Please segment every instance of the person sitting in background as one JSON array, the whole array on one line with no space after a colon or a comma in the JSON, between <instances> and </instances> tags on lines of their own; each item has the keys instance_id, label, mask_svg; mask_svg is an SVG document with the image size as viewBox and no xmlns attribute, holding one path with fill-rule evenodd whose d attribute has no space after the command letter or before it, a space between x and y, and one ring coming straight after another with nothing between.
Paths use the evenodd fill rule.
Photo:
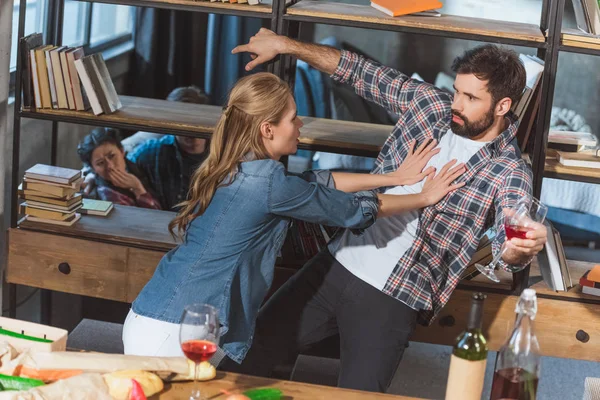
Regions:
<instances>
[{"instance_id":1,"label":"person sitting in background","mask_svg":"<svg viewBox=\"0 0 600 400\"><path fill-rule=\"evenodd\" d=\"M186 199L192 173L204 160L208 153L208 140L199 138L169 135L147 132L139 132L121 141L128 159L135 164L148 177L149 183L163 210L178 210L177 204ZM170 101L199 104L208 104L209 99L200 89L194 86L175 88L168 96L166 100ZM93 177L86 177L85 184L85 192L89 193L93 186Z\"/></svg>"},{"instance_id":2,"label":"person sitting in background","mask_svg":"<svg viewBox=\"0 0 600 400\"><path fill-rule=\"evenodd\" d=\"M82 162L93 171L96 195L99 199L111 201L116 204L155 209L161 209L160 204L150 192L147 180L137 166L126 158L121 142L117 139L116 132L109 128L96 128L79 143L77 150Z\"/></svg>"}]
</instances>

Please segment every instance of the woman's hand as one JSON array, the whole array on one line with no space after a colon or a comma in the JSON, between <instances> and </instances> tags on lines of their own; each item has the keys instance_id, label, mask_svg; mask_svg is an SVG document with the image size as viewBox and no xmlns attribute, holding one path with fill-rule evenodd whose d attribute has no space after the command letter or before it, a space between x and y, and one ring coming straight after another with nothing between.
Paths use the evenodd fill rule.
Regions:
<instances>
[{"instance_id":1,"label":"woman's hand","mask_svg":"<svg viewBox=\"0 0 600 400\"><path fill-rule=\"evenodd\" d=\"M391 178L391 182L389 186L411 185L421 181L427 176L436 170L432 167L423 170L431 158L435 155L439 153L440 149L435 147L437 145L437 141L435 139L430 141L424 141L415 151L416 140L411 140L410 147L408 154L403 162L396 171L386 174L387 177Z\"/></svg>"},{"instance_id":2,"label":"woman's hand","mask_svg":"<svg viewBox=\"0 0 600 400\"><path fill-rule=\"evenodd\" d=\"M444 165L444 166L437 175L431 174L427 176L421 194L423 197L426 204L431 205L435 204L449 193L465 185L464 181L454 185L451 183L466 171L465 164L460 164L452 168L453 165L456 164L457 160L453 160Z\"/></svg>"},{"instance_id":3,"label":"woman's hand","mask_svg":"<svg viewBox=\"0 0 600 400\"><path fill-rule=\"evenodd\" d=\"M146 192L146 191L140 180L134 175L125 171L111 170L109 174L110 181L116 186L123 189L131 190L137 198Z\"/></svg>"}]
</instances>

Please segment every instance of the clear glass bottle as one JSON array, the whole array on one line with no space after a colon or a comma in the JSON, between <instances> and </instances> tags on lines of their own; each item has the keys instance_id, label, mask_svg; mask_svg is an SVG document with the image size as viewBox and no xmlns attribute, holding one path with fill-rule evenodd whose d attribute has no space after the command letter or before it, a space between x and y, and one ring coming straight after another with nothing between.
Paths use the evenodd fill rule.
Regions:
<instances>
[{"instance_id":1,"label":"clear glass bottle","mask_svg":"<svg viewBox=\"0 0 600 400\"><path fill-rule=\"evenodd\" d=\"M471 307L466 330L459 335L453 348L446 390L446 400L480 400L484 382L488 350L487 343L482 331L482 325L483 303L486 296L481 293L476 293L472 295L471 303Z\"/></svg>"},{"instance_id":2,"label":"clear glass bottle","mask_svg":"<svg viewBox=\"0 0 600 400\"><path fill-rule=\"evenodd\" d=\"M500 350L497 360L490 399L495 400L503 399L526 400L535 400L540 372L540 355L538 341L534 329L534 321L537 311L537 301L535 289L525 289L521 295L516 307L517 316L514 329L508 340Z\"/></svg>"}]
</instances>

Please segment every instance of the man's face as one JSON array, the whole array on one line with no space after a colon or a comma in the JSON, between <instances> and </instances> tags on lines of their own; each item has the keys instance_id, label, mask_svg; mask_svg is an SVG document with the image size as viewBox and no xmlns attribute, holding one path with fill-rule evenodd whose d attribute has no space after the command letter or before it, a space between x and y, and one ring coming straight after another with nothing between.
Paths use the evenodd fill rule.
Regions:
<instances>
[{"instance_id":1,"label":"man's face","mask_svg":"<svg viewBox=\"0 0 600 400\"><path fill-rule=\"evenodd\" d=\"M487 81L482 81L472 74L458 74L454 83L455 94L452 106L452 116L451 128L454 133L461 136L471 138L477 137L491 127L494 121L495 113L495 105L490 94L487 89Z\"/></svg>"}]
</instances>

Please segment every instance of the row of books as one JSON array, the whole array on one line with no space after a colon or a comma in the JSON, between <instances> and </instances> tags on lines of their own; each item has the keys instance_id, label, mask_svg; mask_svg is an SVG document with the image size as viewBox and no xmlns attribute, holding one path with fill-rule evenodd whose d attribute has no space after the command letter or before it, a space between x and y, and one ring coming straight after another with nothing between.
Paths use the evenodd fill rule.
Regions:
<instances>
[{"instance_id":1,"label":"row of books","mask_svg":"<svg viewBox=\"0 0 600 400\"><path fill-rule=\"evenodd\" d=\"M19 195L21 199L21 213L25 215L28 221L46 223L57 225L72 226L81 218L81 214L104 216L108 215L113 208L112 202L89 199L84 199L79 192L83 181L81 171L72 169L41 164L36 164L25 172L23 181L19 187Z\"/></svg>"},{"instance_id":2,"label":"row of books","mask_svg":"<svg viewBox=\"0 0 600 400\"><path fill-rule=\"evenodd\" d=\"M596 0L572 0L576 19L577 26L582 32L594 35L600 35L600 1Z\"/></svg>"},{"instance_id":3,"label":"row of books","mask_svg":"<svg viewBox=\"0 0 600 400\"><path fill-rule=\"evenodd\" d=\"M72 48L65 46L43 45L41 33L34 33L21 39L22 84L23 106L32 109L64 109L82 111L92 108L95 115L112 113L122 107L108 70L101 54L84 55L83 48L79 47Z\"/></svg>"}]
</instances>

